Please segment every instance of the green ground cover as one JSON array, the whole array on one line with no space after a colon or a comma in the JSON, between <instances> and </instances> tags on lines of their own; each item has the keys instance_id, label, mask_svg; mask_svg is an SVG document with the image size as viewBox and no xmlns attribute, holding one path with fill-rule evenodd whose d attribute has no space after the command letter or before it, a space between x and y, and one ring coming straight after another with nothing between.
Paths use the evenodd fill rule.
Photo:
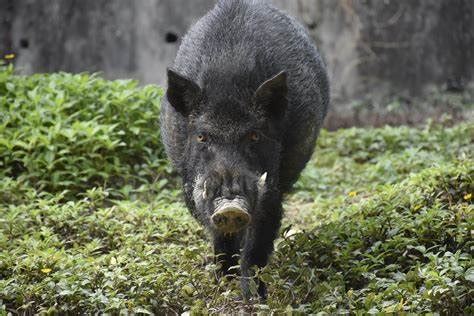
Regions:
<instances>
[{"instance_id":1,"label":"green ground cover","mask_svg":"<svg viewBox=\"0 0 474 316\"><path fill-rule=\"evenodd\" d=\"M239 295L238 281L218 280L206 232L192 218L184 207L176 178L166 160L158 131L159 102L163 90L154 86L139 88L134 81L110 81L86 74L13 75L11 67L0 69L0 313L138 313L217 313L242 311L361 314L398 312L456 314L473 314L474 284L473 248L474 216L474 123L465 121L449 127L430 123L420 127L353 128L321 133L315 155L285 203L286 215L270 266L257 273L269 284L269 298L266 304L244 305L235 298Z\"/></svg>"}]
</instances>

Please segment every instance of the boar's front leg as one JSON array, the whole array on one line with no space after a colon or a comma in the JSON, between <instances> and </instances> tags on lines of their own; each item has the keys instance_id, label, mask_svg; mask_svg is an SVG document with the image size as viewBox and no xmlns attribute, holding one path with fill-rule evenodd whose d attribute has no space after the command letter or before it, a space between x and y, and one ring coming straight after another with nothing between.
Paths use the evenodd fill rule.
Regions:
<instances>
[{"instance_id":1,"label":"boar's front leg","mask_svg":"<svg viewBox=\"0 0 474 316\"><path fill-rule=\"evenodd\" d=\"M232 234L216 233L214 236L214 250L216 263L220 263L221 267L220 272L224 275L228 276L232 274L238 271L231 271L230 267L238 265L238 259L240 251L240 243L241 237L240 235Z\"/></svg>"},{"instance_id":2,"label":"boar's front leg","mask_svg":"<svg viewBox=\"0 0 474 316\"><path fill-rule=\"evenodd\" d=\"M273 250L273 243L278 234L280 226L282 214L282 210L281 199L275 199L273 200L267 200L262 203L261 216L256 218L248 229L244 245L241 256L241 284L243 297L247 302L251 297L250 284L250 280L253 274L252 267L255 266L262 268L267 264L269 257ZM256 280L258 287L257 291L260 298L266 300L266 286L262 280Z\"/></svg>"}]
</instances>

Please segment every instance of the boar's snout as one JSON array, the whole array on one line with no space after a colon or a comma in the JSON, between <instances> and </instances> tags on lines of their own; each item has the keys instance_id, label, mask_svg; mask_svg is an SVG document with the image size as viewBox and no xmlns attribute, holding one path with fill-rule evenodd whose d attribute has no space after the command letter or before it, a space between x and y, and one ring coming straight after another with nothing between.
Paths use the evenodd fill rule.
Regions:
<instances>
[{"instance_id":1,"label":"boar's snout","mask_svg":"<svg viewBox=\"0 0 474 316\"><path fill-rule=\"evenodd\" d=\"M216 207L215 211L211 217L211 221L214 226L219 230L224 233L234 233L238 232L246 227L250 221L251 217L249 213L247 204L245 200L241 198L235 198L231 200L224 198L216 200Z\"/></svg>"},{"instance_id":2,"label":"boar's snout","mask_svg":"<svg viewBox=\"0 0 474 316\"><path fill-rule=\"evenodd\" d=\"M205 177L201 177L201 181L197 181L194 194L196 205L201 205L205 213L209 214L211 223L215 229L224 233L235 233L244 229L251 222L253 214L257 206L259 197L264 190L266 178L266 173L259 175L247 173L231 174L214 170Z\"/></svg>"}]
</instances>

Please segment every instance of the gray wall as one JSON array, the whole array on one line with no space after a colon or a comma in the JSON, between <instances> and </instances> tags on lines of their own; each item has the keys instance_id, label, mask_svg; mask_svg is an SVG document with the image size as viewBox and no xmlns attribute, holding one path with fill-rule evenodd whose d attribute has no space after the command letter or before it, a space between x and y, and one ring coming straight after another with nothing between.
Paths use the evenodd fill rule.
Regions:
<instances>
[{"instance_id":1,"label":"gray wall","mask_svg":"<svg viewBox=\"0 0 474 316\"><path fill-rule=\"evenodd\" d=\"M378 102L391 95L402 95L408 97L422 95L434 87L442 89L461 90L472 82L474 69L474 0L273 0L276 5L295 16L306 26L324 55L331 76L333 105L337 108L362 100ZM16 52L17 56L15 63L24 73L47 72L62 70L73 72L90 71L102 71L107 78L135 78L144 83L165 83L165 67L172 62L182 36L188 27L214 5L214 0L0 0L0 53Z\"/></svg>"}]
</instances>

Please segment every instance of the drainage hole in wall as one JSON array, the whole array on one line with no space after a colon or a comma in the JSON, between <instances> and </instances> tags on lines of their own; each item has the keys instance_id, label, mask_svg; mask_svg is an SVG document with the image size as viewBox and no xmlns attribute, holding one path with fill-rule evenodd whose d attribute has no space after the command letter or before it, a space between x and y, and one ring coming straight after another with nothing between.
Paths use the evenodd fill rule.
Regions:
<instances>
[{"instance_id":1,"label":"drainage hole in wall","mask_svg":"<svg viewBox=\"0 0 474 316\"><path fill-rule=\"evenodd\" d=\"M25 38L21 38L19 42L20 47L23 48L28 48L29 46L29 40Z\"/></svg>"},{"instance_id":2,"label":"drainage hole in wall","mask_svg":"<svg viewBox=\"0 0 474 316\"><path fill-rule=\"evenodd\" d=\"M173 43L177 42L178 38L178 37L175 33L169 32L167 32L165 36L165 41L168 43Z\"/></svg>"}]
</instances>

